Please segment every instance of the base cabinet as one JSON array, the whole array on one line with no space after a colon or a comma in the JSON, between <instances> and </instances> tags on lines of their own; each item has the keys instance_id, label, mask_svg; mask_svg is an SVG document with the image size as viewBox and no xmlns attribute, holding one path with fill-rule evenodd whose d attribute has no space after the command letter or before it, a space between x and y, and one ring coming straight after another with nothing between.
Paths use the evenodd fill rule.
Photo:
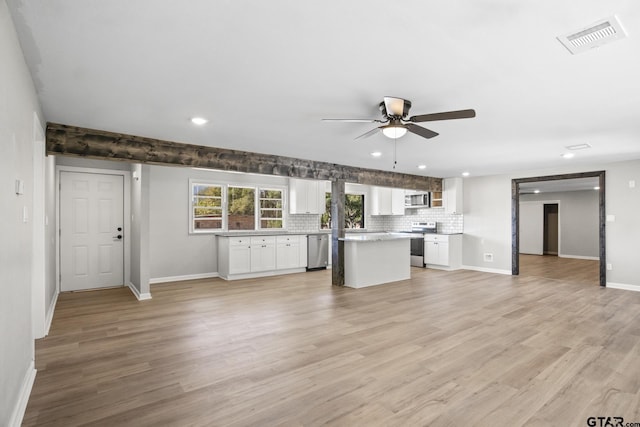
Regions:
<instances>
[{"instance_id":1,"label":"base cabinet","mask_svg":"<svg viewBox=\"0 0 640 427\"><path fill-rule=\"evenodd\" d=\"M221 278L228 280L265 276L305 271L307 254L306 241L306 235L275 235L271 236L246 236L238 237L218 236L218 273Z\"/></svg>"},{"instance_id":2,"label":"base cabinet","mask_svg":"<svg viewBox=\"0 0 640 427\"><path fill-rule=\"evenodd\" d=\"M270 270L275 270L276 266L276 236L268 236L264 237L260 236L261 237L251 237L250 252L250 258L251 272L258 272Z\"/></svg>"},{"instance_id":3,"label":"base cabinet","mask_svg":"<svg viewBox=\"0 0 640 427\"><path fill-rule=\"evenodd\" d=\"M453 270L461 268L462 260L462 235L429 235L425 236L424 249L425 263L427 267L440 269Z\"/></svg>"}]
</instances>

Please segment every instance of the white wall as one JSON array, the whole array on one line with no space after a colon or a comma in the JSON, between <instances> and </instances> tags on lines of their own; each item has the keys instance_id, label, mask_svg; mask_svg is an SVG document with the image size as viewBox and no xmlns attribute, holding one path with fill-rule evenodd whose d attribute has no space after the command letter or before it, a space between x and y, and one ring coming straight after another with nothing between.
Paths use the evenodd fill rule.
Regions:
<instances>
[{"instance_id":1,"label":"white wall","mask_svg":"<svg viewBox=\"0 0 640 427\"><path fill-rule=\"evenodd\" d=\"M150 269L149 254L149 185L150 176L149 171L149 166L137 164L131 164L131 169L133 177L131 183L131 228L130 232L131 246L131 283L136 289L138 294L138 298L145 299L149 297L149 273Z\"/></svg>"},{"instance_id":2,"label":"white wall","mask_svg":"<svg viewBox=\"0 0 640 427\"><path fill-rule=\"evenodd\" d=\"M151 280L217 273L217 256L215 236L211 234L189 235L189 179L195 179L214 182L226 182L251 185L265 185L288 186L288 178L260 175L227 173L178 167L150 166L150 173L150 272Z\"/></svg>"},{"instance_id":3,"label":"white wall","mask_svg":"<svg viewBox=\"0 0 640 427\"><path fill-rule=\"evenodd\" d=\"M34 113L42 117L34 86L23 56L5 0L0 0L0 150L0 234L2 238L0 251L0 425L7 426L21 420L25 395L29 390L33 376L34 342L32 333L31 292L32 226L30 219L33 211L33 129ZM15 195L15 179L24 180L24 195ZM29 219L23 223L23 212L25 208Z\"/></svg>"},{"instance_id":4,"label":"white wall","mask_svg":"<svg viewBox=\"0 0 640 427\"><path fill-rule=\"evenodd\" d=\"M606 213L615 215L615 222L607 222L607 237L606 242L607 262L612 264L613 269L607 272L607 283L615 283L640 290L640 265L637 261L637 247L640 240L640 228L637 219L640 208L640 160L560 169L524 172L516 175L503 175L465 179L464 205L465 231L463 251L463 264L477 269L494 268L507 272L511 270L511 179L570 173L606 170ZM483 262L482 253L493 251L494 259L493 263ZM629 188L629 180L635 180L638 186L634 188Z\"/></svg>"},{"instance_id":5,"label":"white wall","mask_svg":"<svg viewBox=\"0 0 640 427\"><path fill-rule=\"evenodd\" d=\"M615 216L615 222L606 222L606 240L607 262L612 264L612 270L607 272L607 283L637 286L640 291L640 263L638 258L640 238L640 225L638 220L640 216L640 160L617 164L613 167L607 168L606 185L606 214ZM630 189L628 181L635 181L636 187Z\"/></svg>"},{"instance_id":6,"label":"white wall","mask_svg":"<svg viewBox=\"0 0 640 427\"><path fill-rule=\"evenodd\" d=\"M559 229L560 251L559 256L576 257L599 258L599 195L597 191L591 190L545 193L520 195L520 202L535 201L559 201Z\"/></svg>"},{"instance_id":7,"label":"white wall","mask_svg":"<svg viewBox=\"0 0 640 427\"><path fill-rule=\"evenodd\" d=\"M464 184L464 204L463 265L473 267L481 270L485 269L491 271L496 270L510 274L511 270L511 177L503 175L473 178L466 178ZM493 261L485 261L484 254L492 254Z\"/></svg>"}]
</instances>

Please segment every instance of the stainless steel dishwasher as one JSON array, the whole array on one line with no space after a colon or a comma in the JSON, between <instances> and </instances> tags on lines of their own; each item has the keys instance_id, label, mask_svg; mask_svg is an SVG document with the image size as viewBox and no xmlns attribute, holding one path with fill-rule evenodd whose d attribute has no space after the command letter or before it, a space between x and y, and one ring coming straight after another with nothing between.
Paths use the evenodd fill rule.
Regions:
<instances>
[{"instance_id":1,"label":"stainless steel dishwasher","mask_svg":"<svg viewBox=\"0 0 640 427\"><path fill-rule=\"evenodd\" d=\"M312 234L307 236L307 270L326 269L328 262L329 238L329 234Z\"/></svg>"}]
</instances>

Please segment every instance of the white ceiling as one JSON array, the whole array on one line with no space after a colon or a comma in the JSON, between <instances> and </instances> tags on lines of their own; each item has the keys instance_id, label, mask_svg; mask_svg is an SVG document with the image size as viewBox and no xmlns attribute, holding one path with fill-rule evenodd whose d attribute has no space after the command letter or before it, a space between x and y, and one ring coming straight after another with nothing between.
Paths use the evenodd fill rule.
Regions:
<instances>
[{"instance_id":1,"label":"white ceiling","mask_svg":"<svg viewBox=\"0 0 640 427\"><path fill-rule=\"evenodd\" d=\"M449 177L468 170L472 176L579 165L640 158L640 45L636 35L640 32L640 2L629 0L538 1L466 0L451 2L357 0L310 2L283 1L178 0L8 0L47 121L190 143L296 157L385 170L392 169L394 143L380 134L356 143L353 138L374 127L369 123L323 123L320 118L379 118L378 104L385 95L412 100L411 115L474 108L477 118L424 124L441 135L428 141L410 133L397 141L397 171L421 175ZM555 38L615 14L628 31L628 38L578 55L571 55ZM593 146L570 160L561 158L566 146L583 143ZM201 115L212 121L203 127L194 127L188 118ZM380 159L369 156L371 151L383 151ZM417 170L417 164L427 164L426 170Z\"/></svg>"}]
</instances>

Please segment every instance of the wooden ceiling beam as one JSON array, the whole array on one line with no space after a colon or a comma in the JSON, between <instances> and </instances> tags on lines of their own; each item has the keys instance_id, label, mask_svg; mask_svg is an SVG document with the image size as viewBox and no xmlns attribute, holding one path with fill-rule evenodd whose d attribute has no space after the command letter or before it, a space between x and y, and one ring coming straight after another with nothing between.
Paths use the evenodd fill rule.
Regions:
<instances>
[{"instance_id":1,"label":"wooden ceiling beam","mask_svg":"<svg viewBox=\"0 0 640 427\"><path fill-rule=\"evenodd\" d=\"M104 131L53 123L48 123L46 133L47 154L71 156L149 164L191 167L308 179L336 181L341 180L352 183L428 191L442 191L442 179L348 166L331 163L221 148L188 144Z\"/></svg>"}]
</instances>

